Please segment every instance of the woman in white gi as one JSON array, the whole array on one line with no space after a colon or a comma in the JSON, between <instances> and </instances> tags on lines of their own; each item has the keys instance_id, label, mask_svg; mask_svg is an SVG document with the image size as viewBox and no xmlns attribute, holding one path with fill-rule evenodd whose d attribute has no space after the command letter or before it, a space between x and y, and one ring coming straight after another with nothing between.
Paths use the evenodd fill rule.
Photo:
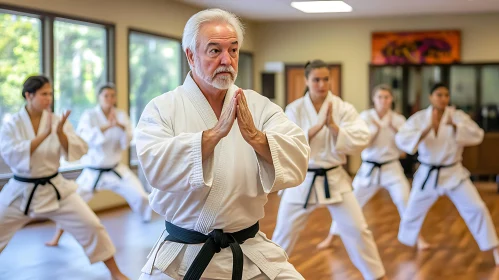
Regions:
<instances>
[{"instance_id":1,"label":"woman in white gi","mask_svg":"<svg viewBox=\"0 0 499 280\"><path fill-rule=\"evenodd\" d=\"M287 189L283 192L276 226L272 240L281 245L290 255L301 232L305 227L307 219L314 209L325 204L338 224L338 231L343 240L351 260L366 279L381 279L385 274L372 234L367 225L360 206L351 190L351 179L342 166L346 161L346 155L358 151L366 146L369 140L369 131L365 122L361 119L353 106L343 101L329 91L329 71L327 66L323 61L315 60L305 66L305 76L308 90L305 96L288 105L286 109L287 116L305 131L311 150L309 162L309 171L304 182L296 188Z\"/></svg>"},{"instance_id":2,"label":"woman in white gi","mask_svg":"<svg viewBox=\"0 0 499 280\"><path fill-rule=\"evenodd\" d=\"M134 212L140 214L144 222L150 221L152 212L148 200L148 195L140 181L127 165L120 163L123 151L128 149L132 136L132 131L129 119L125 112L115 108L117 100L115 87L111 84L106 84L99 89L99 105L84 112L81 118L76 132L88 143L89 149L88 153L82 157L81 162L85 167L76 181L79 187L78 191L85 201L89 202L96 192L105 189L110 190L124 197ZM56 247L63 231L59 228L54 237L47 245Z\"/></svg>"},{"instance_id":3,"label":"woman in white gi","mask_svg":"<svg viewBox=\"0 0 499 280\"><path fill-rule=\"evenodd\" d=\"M89 207L76 192L77 186L74 181L67 180L58 173L61 154L68 161L76 161L87 152L88 148L86 142L75 134L70 123L66 122L70 112L66 112L60 118L51 114L51 108L53 93L50 81L45 76L31 76L24 83L22 94L26 101L26 105L9 121L3 124L0 134L0 152L5 162L11 169L14 175L4 187L0 194L0 253L5 248L15 232L34 219L50 219L72 234L83 247L91 263L103 261L109 269L114 279L127 279L119 270L113 257L115 249L104 227Z\"/></svg>"},{"instance_id":4,"label":"woman in white gi","mask_svg":"<svg viewBox=\"0 0 499 280\"><path fill-rule=\"evenodd\" d=\"M431 105L427 109L419 111L409 118L405 124L400 128L395 139L398 147L409 154L418 153L418 160L421 164L414 176L413 185L407 207L402 218L399 230L398 238L401 243L410 246L414 246L427 213L439 196L446 195L453 202L475 239L482 251L493 250L496 265L499 265L498 238L488 210L475 187L469 178L470 173L462 164L462 154L465 146L479 145L483 141L484 132L469 116L462 111L449 106L450 97L448 88L442 84L436 84L432 89L429 97Z\"/></svg>"},{"instance_id":5,"label":"woman in white gi","mask_svg":"<svg viewBox=\"0 0 499 280\"><path fill-rule=\"evenodd\" d=\"M402 216L408 200L410 191L410 186L399 160L401 153L395 143L395 136L399 128L406 122L405 117L391 110L393 102L393 96L391 88L387 85L379 85L373 89L372 97L374 108L363 111L359 116L368 123L370 134L370 143L368 147L362 151L361 157L363 162L353 181L354 194L362 208L382 188L386 189L389 193L398 210L400 216ZM336 223L333 222L328 237L317 246L320 249L329 247L332 242L334 235L337 235L337 230ZM430 247L421 237L418 242L418 248L422 250Z\"/></svg>"}]
</instances>

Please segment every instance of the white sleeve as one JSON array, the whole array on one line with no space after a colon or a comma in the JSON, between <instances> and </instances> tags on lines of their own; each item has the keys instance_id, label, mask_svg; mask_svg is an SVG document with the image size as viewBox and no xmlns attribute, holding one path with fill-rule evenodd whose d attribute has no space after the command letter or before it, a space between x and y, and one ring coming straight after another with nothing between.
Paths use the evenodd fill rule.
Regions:
<instances>
[{"instance_id":1,"label":"white sleeve","mask_svg":"<svg viewBox=\"0 0 499 280\"><path fill-rule=\"evenodd\" d=\"M136 130L136 146L138 158L143 169L145 176L152 187L162 191L173 192L187 192L202 188L211 186L213 179L213 165L214 155L202 162L202 131L194 133L182 133L175 135L173 129L173 125L170 114L175 110L161 110L158 105L156 100L152 100L145 108L138 123ZM173 104L167 108L174 108Z\"/></svg>"},{"instance_id":2,"label":"white sleeve","mask_svg":"<svg viewBox=\"0 0 499 280\"><path fill-rule=\"evenodd\" d=\"M368 126L369 132L369 140L371 140L378 132L378 127L372 123L372 119L369 116L368 112L366 110L359 115L361 119L365 121L366 125Z\"/></svg>"},{"instance_id":3,"label":"white sleeve","mask_svg":"<svg viewBox=\"0 0 499 280\"><path fill-rule=\"evenodd\" d=\"M88 152L88 146L85 140L77 135L74 130L71 123L68 120L64 125L63 130L68 140L68 150L67 154L61 145L61 149L64 159L69 162L73 162L78 160L84 155Z\"/></svg>"},{"instance_id":4,"label":"white sleeve","mask_svg":"<svg viewBox=\"0 0 499 280\"><path fill-rule=\"evenodd\" d=\"M77 129L77 132L87 143L90 148L101 146L105 141L105 137L101 130L99 126L92 126L91 117L88 112L84 112L79 121Z\"/></svg>"},{"instance_id":5,"label":"white sleeve","mask_svg":"<svg viewBox=\"0 0 499 280\"><path fill-rule=\"evenodd\" d=\"M306 133L291 120L286 117L281 108L272 102L268 101L262 113L263 126L262 131L266 134L273 161L273 165L269 163L257 155L260 178L265 192L268 193L278 191L283 189L297 186L304 181L307 171L310 152L310 148L307 141ZM287 112L289 117L289 110Z\"/></svg>"},{"instance_id":6,"label":"white sleeve","mask_svg":"<svg viewBox=\"0 0 499 280\"><path fill-rule=\"evenodd\" d=\"M120 137L120 146L122 150L126 150L129 146L132 139L133 135L131 124L129 117L125 114L123 114L123 117L122 124L125 128Z\"/></svg>"},{"instance_id":7,"label":"white sleeve","mask_svg":"<svg viewBox=\"0 0 499 280\"><path fill-rule=\"evenodd\" d=\"M11 169L15 169L20 171L28 173L30 170L30 162L31 156L30 152L31 146L31 140L17 139L15 131L16 127L15 123L9 122L5 122L2 126L0 133L0 152L5 162Z\"/></svg>"},{"instance_id":8,"label":"white sleeve","mask_svg":"<svg viewBox=\"0 0 499 280\"><path fill-rule=\"evenodd\" d=\"M345 153L346 154L350 154L358 152L365 148L369 144L370 136L370 131L366 123L359 115L355 108L350 104L344 102L342 106L341 119L338 125L340 129L338 134L335 140L335 147L336 151Z\"/></svg>"},{"instance_id":9,"label":"white sleeve","mask_svg":"<svg viewBox=\"0 0 499 280\"><path fill-rule=\"evenodd\" d=\"M399 149L407 153L412 155L417 152L418 145L425 128L421 126L420 122L417 121L417 115L411 117L399 128L398 132L395 137L395 142Z\"/></svg>"},{"instance_id":10,"label":"white sleeve","mask_svg":"<svg viewBox=\"0 0 499 280\"><path fill-rule=\"evenodd\" d=\"M460 110L459 110L454 113L453 120L456 125L456 141L458 145L465 146L472 146L480 144L483 140L484 136L484 132L467 114Z\"/></svg>"}]
</instances>

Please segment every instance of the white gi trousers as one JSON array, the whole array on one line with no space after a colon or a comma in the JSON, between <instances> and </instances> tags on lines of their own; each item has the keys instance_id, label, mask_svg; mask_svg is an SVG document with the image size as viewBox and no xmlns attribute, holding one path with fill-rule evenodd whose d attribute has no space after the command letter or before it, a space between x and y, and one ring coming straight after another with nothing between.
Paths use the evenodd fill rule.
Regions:
<instances>
[{"instance_id":1,"label":"white gi trousers","mask_svg":"<svg viewBox=\"0 0 499 280\"><path fill-rule=\"evenodd\" d=\"M383 266L372 234L368 227L363 215L361 208L352 192L342 193L343 201L336 203L326 205L338 225L338 231L342 239L348 254L352 262L359 270L365 279L371 280L380 278L386 274ZM290 255L298 239L300 234L304 229L309 216L319 205L310 203L306 209L303 208L303 204L281 202L279 209L276 227L273 236L272 240L279 245Z\"/></svg>"},{"instance_id":2,"label":"white gi trousers","mask_svg":"<svg viewBox=\"0 0 499 280\"><path fill-rule=\"evenodd\" d=\"M108 260L115 254L115 248L107 232L96 215L78 194L74 193L59 201L60 206L57 210L45 213L36 213L30 212L27 217L21 209L21 205L22 197L17 198L8 206L0 204L0 253L1 253L15 233L31 221L35 219L50 219L67 232L71 233L74 237L82 246L91 263Z\"/></svg>"},{"instance_id":3,"label":"white gi trousers","mask_svg":"<svg viewBox=\"0 0 499 280\"><path fill-rule=\"evenodd\" d=\"M456 187L452 189L444 188L436 188L431 184L427 184L423 190L418 186L414 186L411 191L408 204L401 221L398 236L399 241L408 246L415 246L419 233L428 211L440 196L444 195L448 196L455 206L471 232L481 251L486 251L494 248L499 245L498 237L489 212L485 204L481 198L476 188L469 179L465 179Z\"/></svg>"}]
</instances>

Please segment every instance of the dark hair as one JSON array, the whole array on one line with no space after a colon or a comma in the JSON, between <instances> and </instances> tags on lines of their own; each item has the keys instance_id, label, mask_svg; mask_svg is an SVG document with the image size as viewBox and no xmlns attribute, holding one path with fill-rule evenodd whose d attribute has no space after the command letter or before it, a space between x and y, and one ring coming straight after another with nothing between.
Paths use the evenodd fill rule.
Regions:
<instances>
[{"instance_id":1,"label":"dark hair","mask_svg":"<svg viewBox=\"0 0 499 280\"><path fill-rule=\"evenodd\" d=\"M106 89L111 89L116 91L116 88L114 84L112 83L106 83L104 84L100 87L98 91L98 95L99 95Z\"/></svg>"},{"instance_id":2,"label":"dark hair","mask_svg":"<svg viewBox=\"0 0 499 280\"><path fill-rule=\"evenodd\" d=\"M435 90L441 87L443 87L447 89L449 89L447 85L443 83L439 82L440 83L435 83L430 89L430 93L428 94L432 95Z\"/></svg>"},{"instance_id":3,"label":"dark hair","mask_svg":"<svg viewBox=\"0 0 499 280\"><path fill-rule=\"evenodd\" d=\"M380 84L376 86L375 86L372 91L371 95L373 98L377 91L381 90L388 91L392 96L393 98L393 91L391 87L387 84Z\"/></svg>"},{"instance_id":4,"label":"dark hair","mask_svg":"<svg viewBox=\"0 0 499 280\"><path fill-rule=\"evenodd\" d=\"M23 98L26 99L26 92L27 92L31 94L35 94L37 90L38 90L44 86L45 84L50 83L50 81L48 77L41 75L34 75L36 76L31 76L26 79L23 85L22 94Z\"/></svg>"},{"instance_id":5,"label":"dark hair","mask_svg":"<svg viewBox=\"0 0 499 280\"><path fill-rule=\"evenodd\" d=\"M308 78L312 70L322 68L328 68L328 66L324 61L316 59L316 60L309 61L305 64L304 69L305 67L305 78ZM306 86L304 94L306 94L307 93L309 89L308 86Z\"/></svg>"}]
</instances>

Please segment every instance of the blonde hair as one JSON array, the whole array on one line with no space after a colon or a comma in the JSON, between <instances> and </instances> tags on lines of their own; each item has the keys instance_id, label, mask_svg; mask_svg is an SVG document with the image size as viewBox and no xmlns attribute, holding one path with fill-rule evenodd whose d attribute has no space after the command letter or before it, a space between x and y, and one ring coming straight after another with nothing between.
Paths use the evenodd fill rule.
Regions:
<instances>
[{"instance_id":1,"label":"blonde hair","mask_svg":"<svg viewBox=\"0 0 499 280\"><path fill-rule=\"evenodd\" d=\"M387 84L380 84L376 86L372 89L371 98L373 98L377 91L384 90L384 91L388 91L391 95L393 98L393 92L392 87Z\"/></svg>"}]
</instances>

